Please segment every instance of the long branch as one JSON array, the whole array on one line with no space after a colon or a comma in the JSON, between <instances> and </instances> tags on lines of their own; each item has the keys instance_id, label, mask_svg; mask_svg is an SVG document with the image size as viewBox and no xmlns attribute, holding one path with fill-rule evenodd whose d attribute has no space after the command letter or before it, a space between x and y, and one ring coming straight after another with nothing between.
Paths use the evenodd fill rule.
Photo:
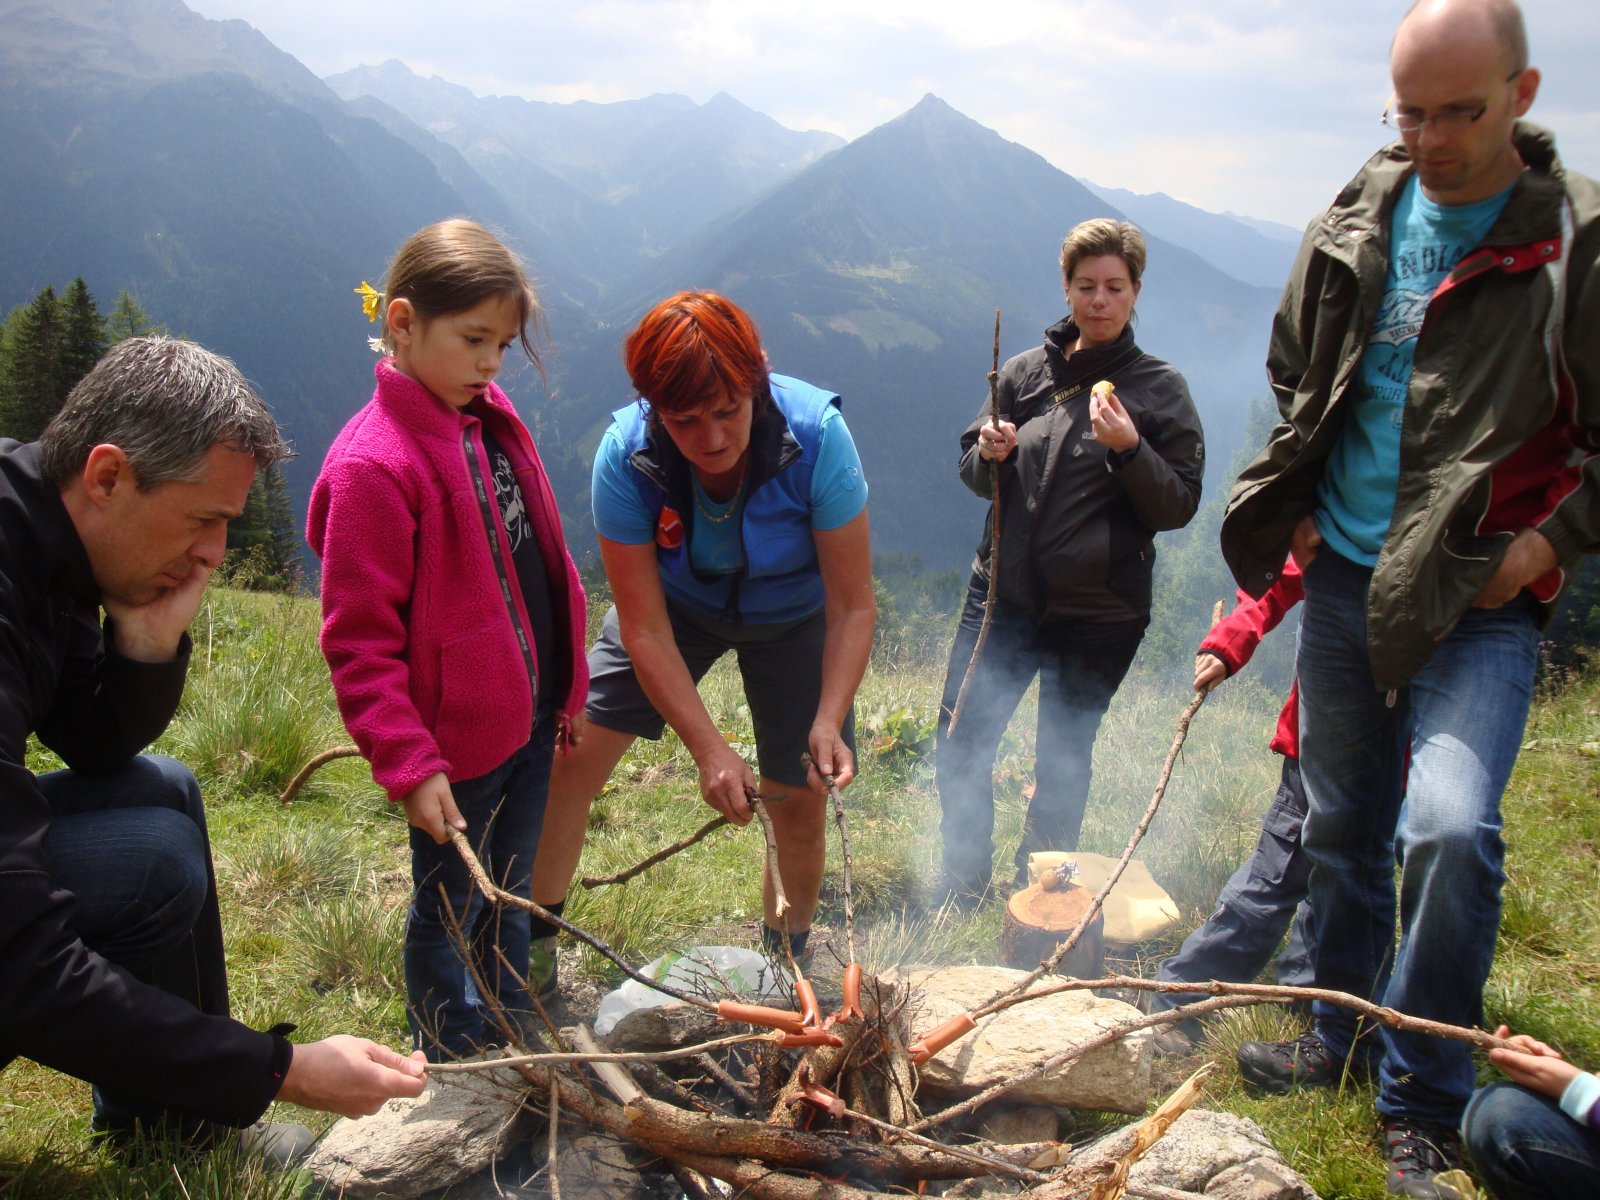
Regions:
<instances>
[{"instance_id":1,"label":"long branch","mask_svg":"<svg viewBox=\"0 0 1600 1200\"><path fill-rule=\"evenodd\" d=\"M472 1073L528 1065L546 1065L562 1063L591 1063L600 1062L623 1063L652 1063L692 1058L715 1049L751 1043L775 1040L772 1034L744 1034L689 1046L659 1051L596 1052L555 1052L526 1054L474 1061L428 1064L429 1073Z\"/></svg>"},{"instance_id":2,"label":"long branch","mask_svg":"<svg viewBox=\"0 0 1600 1200\"><path fill-rule=\"evenodd\" d=\"M970 685L990 632L998 591L999 554L1001 529L1001 470L999 460L990 459L991 494L991 539L988 584L980 628L953 705L945 732L947 738L953 735L964 707ZM998 387L1000 324L1001 313L998 308L995 313L992 365L988 378L990 393L990 419L997 429L999 424Z\"/></svg>"},{"instance_id":3,"label":"long branch","mask_svg":"<svg viewBox=\"0 0 1600 1200\"><path fill-rule=\"evenodd\" d=\"M359 750L354 744L325 750L312 757L291 779L280 796L280 803L286 807L296 798L312 774L328 763L341 758L359 756Z\"/></svg>"},{"instance_id":4,"label":"long branch","mask_svg":"<svg viewBox=\"0 0 1600 1200\"><path fill-rule=\"evenodd\" d=\"M594 949L629 977L652 989L709 1012L716 1012L716 1005L702 997L661 980L652 979L635 968L605 942L533 901L512 894L496 885L485 870L462 831L447 826L447 832L480 890L490 901L523 909L562 930Z\"/></svg>"},{"instance_id":5,"label":"long branch","mask_svg":"<svg viewBox=\"0 0 1600 1200\"><path fill-rule=\"evenodd\" d=\"M1034 971L972 1014L975 1019L996 1010L993 1006L999 1001L1013 994L1023 992L1045 975L1053 972L1077 944L1088 926L1101 911L1109 893L1120 879L1160 806L1193 717L1205 700L1206 693L1198 692L1180 715L1175 737L1167 755L1151 800L1117 864L1094 897L1089 907L1065 940Z\"/></svg>"},{"instance_id":6,"label":"long branch","mask_svg":"<svg viewBox=\"0 0 1600 1200\"><path fill-rule=\"evenodd\" d=\"M693 846L713 832L729 823L727 817L719 816L707 822L693 834L652 854L631 867L611 875L581 877L580 885L588 890L606 886L624 883L672 856Z\"/></svg>"}]
</instances>

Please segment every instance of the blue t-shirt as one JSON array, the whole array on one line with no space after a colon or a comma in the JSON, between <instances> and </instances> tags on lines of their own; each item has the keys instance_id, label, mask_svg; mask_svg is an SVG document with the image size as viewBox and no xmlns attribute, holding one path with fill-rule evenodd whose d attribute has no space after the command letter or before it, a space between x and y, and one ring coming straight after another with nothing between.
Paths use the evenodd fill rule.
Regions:
<instances>
[{"instance_id":1,"label":"blue t-shirt","mask_svg":"<svg viewBox=\"0 0 1600 1200\"><path fill-rule=\"evenodd\" d=\"M810 496L812 529L824 531L839 528L855 518L867 505L867 488L856 447L839 408L830 404L822 417ZM614 542L635 545L654 542L658 514L646 506L632 478L634 470L613 425L603 437L595 458L592 479L592 506L596 532ZM740 569L740 520L734 519L713 520L731 514L734 506L742 503L743 495L721 504L711 501L695 481L694 533L691 544L694 569L703 574L732 574Z\"/></svg>"},{"instance_id":2,"label":"blue t-shirt","mask_svg":"<svg viewBox=\"0 0 1600 1200\"><path fill-rule=\"evenodd\" d=\"M1426 198L1414 174L1404 186L1394 208L1387 287L1355 379L1350 411L1324 470L1315 517L1317 528L1330 547L1349 560L1374 567L1391 523L1398 484L1402 425L1417 340L1431 296L1463 257L1482 242L1506 204L1512 188L1479 202L1447 207Z\"/></svg>"}]
</instances>

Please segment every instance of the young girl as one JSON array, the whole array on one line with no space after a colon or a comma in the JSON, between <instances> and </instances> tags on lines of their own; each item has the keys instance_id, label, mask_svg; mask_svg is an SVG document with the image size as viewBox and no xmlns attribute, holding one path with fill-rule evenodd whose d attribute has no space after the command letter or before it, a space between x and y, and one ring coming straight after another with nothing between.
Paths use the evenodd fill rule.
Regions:
<instances>
[{"instance_id":1,"label":"young girl","mask_svg":"<svg viewBox=\"0 0 1600 1200\"><path fill-rule=\"evenodd\" d=\"M446 831L463 830L491 875L509 892L528 898L555 741L572 741L587 692L584 595L562 537L556 505L533 442L494 378L513 342L539 362L528 332L540 319L537 297L516 257L482 227L462 219L429 226L408 240L393 261L381 301L367 287L369 316L385 323L375 394L334 440L313 491L306 536L322 562L323 648L345 724L387 795L404 805L410 825L413 886L404 953L409 1018L418 1044L434 1060L471 1054L502 1035L490 1022L459 948L463 936L477 975L513 1016L533 1008L525 987L529 945L529 914L484 904Z\"/></svg>"}]
</instances>

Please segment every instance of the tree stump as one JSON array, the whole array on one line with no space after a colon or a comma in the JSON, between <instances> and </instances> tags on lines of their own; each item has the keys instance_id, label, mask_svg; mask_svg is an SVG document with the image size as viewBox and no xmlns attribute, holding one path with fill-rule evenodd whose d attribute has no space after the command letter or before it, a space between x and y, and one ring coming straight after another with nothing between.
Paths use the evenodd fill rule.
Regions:
<instances>
[{"instance_id":1,"label":"tree stump","mask_svg":"<svg viewBox=\"0 0 1600 1200\"><path fill-rule=\"evenodd\" d=\"M1046 873L1045 880L1013 893L1004 912L1000 943L1002 964L1013 969L1032 970L1052 954L1077 925L1092 905L1093 895L1087 888L1074 885L1049 888L1053 873ZM1097 912L1076 945L1057 968L1058 973L1079 978L1096 978L1101 975L1104 959L1103 913Z\"/></svg>"}]
</instances>

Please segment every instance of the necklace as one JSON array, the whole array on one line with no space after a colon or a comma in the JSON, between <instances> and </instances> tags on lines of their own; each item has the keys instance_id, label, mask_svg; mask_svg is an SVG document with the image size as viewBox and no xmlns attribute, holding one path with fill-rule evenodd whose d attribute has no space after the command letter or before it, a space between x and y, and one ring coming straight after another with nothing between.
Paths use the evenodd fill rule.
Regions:
<instances>
[{"instance_id":1,"label":"necklace","mask_svg":"<svg viewBox=\"0 0 1600 1200\"><path fill-rule=\"evenodd\" d=\"M745 477L742 471L733 497L728 503L728 507L719 514L711 509L709 497L705 493L698 479L693 480L693 492L698 511L712 524L723 524L740 510L743 497Z\"/></svg>"}]
</instances>

